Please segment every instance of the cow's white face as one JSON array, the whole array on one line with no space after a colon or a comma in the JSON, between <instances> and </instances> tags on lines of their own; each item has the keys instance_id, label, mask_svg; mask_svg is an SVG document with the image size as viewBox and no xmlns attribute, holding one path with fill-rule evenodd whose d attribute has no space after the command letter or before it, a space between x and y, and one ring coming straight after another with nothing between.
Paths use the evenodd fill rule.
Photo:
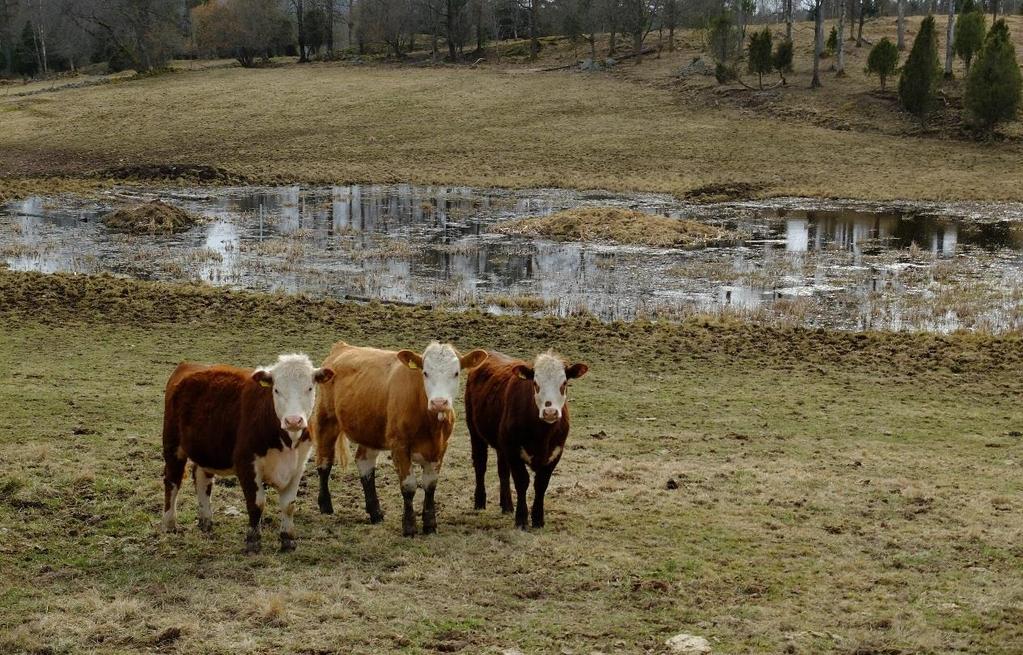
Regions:
<instances>
[{"instance_id":1,"label":"cow's white face","mask_svg":"<svg viewBox=\"0 0 1023 655\"><path fill-rule=\"evenodd\" d=\"M455 348L449 344L440 344L434 341L425 350L422 355L404 349L398 353L398 359L411 369L421 369L427 402L427 411L437 414L438 420L445 420L453 407L454 398L459 390L460 370L477 366L487 358L488 354L482 350L474 350L461 357Z\"/></svg>"},{"instance_id":2,"label":"cow's white face","mask_svg":"<svg viewBox=\"0 0 1023 655\"><path fill-rule=\"evenodd\" d=\"M576 363L568 367L561 358L551 353L545 353L537 356L532 367L521 365L516 367L515 372L521 378L531 380L533 384L534 398L540 420L553 424L561 419L564 406L567 401L568 380L584 377L589 367L583 363Z\"/></svg>"},{"instance_id":3,"label":"cow's white face","mask_svg":"<svg viewBox=\"0 0 1023 655\"><path fill-rule=\"evenodd\" d=\"M279 356L277 362L269 367L258 369L253 373L253 379L263 386L271 388L273 404L276 415L280 420L281 428L289 433L293 446L297 445L301 432L306 428L316 400L316 385L331 380L334 374L330 368L314 368L308 356L301 354Z\"/></svg>"}]
</instances>

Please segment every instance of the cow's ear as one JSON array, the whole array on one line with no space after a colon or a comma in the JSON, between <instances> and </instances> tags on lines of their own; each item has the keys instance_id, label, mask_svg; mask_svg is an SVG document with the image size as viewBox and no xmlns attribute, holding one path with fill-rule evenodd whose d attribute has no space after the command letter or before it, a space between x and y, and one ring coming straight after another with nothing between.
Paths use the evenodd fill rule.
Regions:
<instances>
[{"instance_id":1,"label":"cow's ear","mask_svg":"<svg viewBox=\"0 0 1023 655\"><path fill-rule=\"evenodd\" d=\"M469 369L474 368L482 364L489 356L486 350L479 349L475 349L460 357L460 367L463 369Z\"/></svg>"},{"instance_id":2,"label":"cow's ear","mask_svg":"<svg viewBox=\"0 0 1023 655\"><path fill-rule=\"evenodd\" d=\"M410 350L402 350L397 353L397 358L410 369L422 369L423 365L423 361L422 356Z\"/></svg>"},{"instance_id":3,"label":"cow's ear","mask_svg":"<svg viewBox=\"0 0 1023 655\"><path fill-rule=\"evenodd\" d=\"M262 369L257 369L251 376L254 381L260 384L260 386L267 387L271 387L273 383L272 375L269 371Z\"/></svg>"},{"instance_id":4,"label":"cow's ear","mask_svg":"<svg viewBox=\"0 0 1023 655\"><path fill-rule=\"evenodd\" d=\"M534 369L524 364L518 364L513 368L514 373L520 378L526 380L532 380L534 377Z\"/></svg>"},{"instance_id":5,"label":"cow's ear","mask_svg":"<svg viewBox=\"0 0 1023 655\"><path fill-rule=\"evenodd\" d=\"M325 367L317 369L314 373L314 382L322 384L331 381L334 377L334 372L331 368Z\"/></svg>"},{"instance_id":6,"label":"cow's ear","mask_svg":"<svg viewBox=\"0 0 1023 655\"><path fill-rule=\"evenodd\" d=\"M565 371L567 379L575 379L583 377L588 372L589 368L587 364L579 362L567 367Z\"/></svg>"}]
</instances>

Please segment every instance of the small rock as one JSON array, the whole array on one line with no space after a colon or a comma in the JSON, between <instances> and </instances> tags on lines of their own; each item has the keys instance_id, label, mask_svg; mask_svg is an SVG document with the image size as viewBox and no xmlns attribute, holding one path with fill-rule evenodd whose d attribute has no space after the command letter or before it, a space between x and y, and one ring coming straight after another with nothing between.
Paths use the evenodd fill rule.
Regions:
<instances>
[{"instance_id":1,"label":"small rock","mask_svg":"<svg viewBox=\"0 0 1023 655\"><path fill-rule=\"evenodd\" d=\"M711 648L709 642L703 637L682 633L680 633L668 639L665 643L669 648L671 652L687 655L707 653L711 653Z\"/></svg>"},{"instance_id":2,"label":"small rock","mask_svg":"<svg viewBox=\"0 0 1023 655\"><path fill-rule=\"evenodd\" d=\"M609 57L604 60L604 65L606 68L610 68L614 66L618 63L616 59Z\"/></svg>"},{"instance_id":3,"label":"small rock","mask_svg":"<svg viewBox=\"0 0 1023 655\"><path fill-rule=\"evenodd\" d=\"M688 64L682 67L676 71L676 75L680 77L685 77L697 75L710 76L714 74L714 66L710 64L701 58L695 58Z\"/></svg>"}]
</instances>

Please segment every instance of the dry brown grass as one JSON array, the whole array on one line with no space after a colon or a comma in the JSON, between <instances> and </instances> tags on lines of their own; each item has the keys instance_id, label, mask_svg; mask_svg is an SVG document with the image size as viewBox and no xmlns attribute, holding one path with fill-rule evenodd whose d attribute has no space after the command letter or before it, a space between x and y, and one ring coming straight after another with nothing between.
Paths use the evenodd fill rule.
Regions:
<instances>
[{"instance_id":1,"label":"dry brown grass","mask_svg":"<svg viewBox=\"0 0 1023 655\"><path fill-rule=\"evenodd\" d=\"M168 234L187 230L197 222L196 216L180 208L156 200L144 204L118 209L104 216L102 220L108 228L122 232L138 234L152 234L157 233Z\"/></svg>"},{"instance_id":2,"label":"dry brown grass","mask_svg":"<svg viewBox=\"0 0 1023 655\"><path fill-rule=\"evenodd\" d=\"M46 92L26 98L1 98L0 193L18 184L24 193L26 178L99 175L106 169L133 164L180 162L222 167L234 175L261 182L412 182L516 187L549 186L684 193L709 185L738 185L756 195L801 195L871 199L1022 200L1023 189L1009 172L1023 164L1023 152L1018 142L975 143L914 135L889 100L875 98L861 72L864 51L850 53L849 80L826 79L823 92L806 91L807 26L799 25L798 72L777 101L760 102L756 93L677 85L669 73L698 51L697 34L683 35L694 46L638 65L624 64L610 74L544 73L503 65L480 70L319 64L250 70L227 68L190 71L114 84ZM861 123L832 121L833 113L865 116ZM1014 34L1023 32L1014 18Z\"/></svg>"},{"instance_id":3,"label":"dry brown grass","mask_svg":"<svg viewBox=\"0 0 1023 655\"><path fill-rule=\"evenodd\" d=\"M493 227L493 231L510 235L535 236L559 240L601 242L662 247L700 247L730 238L726 231L710 225L682 219L677 219L619 207L582 207L554 213L548 216L530 217L504 222Z\"/></svg>"}]
</instances>

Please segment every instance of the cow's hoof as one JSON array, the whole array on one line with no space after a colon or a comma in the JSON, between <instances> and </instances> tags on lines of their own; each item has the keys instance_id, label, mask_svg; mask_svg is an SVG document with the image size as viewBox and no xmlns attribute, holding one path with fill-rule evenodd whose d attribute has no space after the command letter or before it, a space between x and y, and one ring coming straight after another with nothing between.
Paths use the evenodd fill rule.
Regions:
<instances>
[{"instance_id":1,"label":"cow's hoof","mask_svg":"<svg viewBox=\"0 0 1023 655\"><path fill-rule=\"evenodd\" d=\"M280 536L280 552L282 553L295 552L297 545L296 540L291 536L282 533Z\"/></svg>"},{"instance_id":2,"label":"cow's hoof","mask_svg":"<svg viewBox=\"0 0 1023 655\"><path fill-rule=\"evenodd\" d=\"M436 523L429 524L424 522L423 529L423 535L431 534L435 534L437 531L437 527Z\"/></svg>"},{"instance_id":3,"label":"cow's hoof","mask_svg":"<svg viewBox=\"0 0 1023 655\"><path fill-rule=\"evenodd\" d=\"M415 524L403 524L403 537L413 537L416 535L417 531Z\"/></svg>"},{"instance_id":4,"label":"cow's hoof","mask_svg":"<svg viewBox=\"0 0 1023 655\"><path fill-rule=\"evenodd\" d=\"M332 504L333 503L329 501L325 502L321 501L318 504L320 514L333 514L334 510Z\"/></svg>"},{"instance_id":5,"label":"cow's hoof","mask_svg":"<svg viewBox=\"0 0 1023 655\"><path fill-rule=\"evenodd\" d=\"M487 499L485 494L478 494L474 496L474 509L478 511L479 510L484 510L486 507Z\"/></svg>"},{"instance_id":6,"label":"cow's hoof","mask_svg":"<svg viewBox=\"0 0 1023 655\"><path fill-rule=\"evenodd\" d=\"M261 542L258 540L246 540L245 551L245 555L258 555L261 551Z\"/></svg>"},{"instance_id":7,"label":"cow's hoof","mask_svg":"<svg viewBox=\"0 0 1023 655\"><path fill-rule=\"evenodd\" d=\"M369 514L369 520L371 524L378 524L384 521L384 514L381 510L381 512Z\"/></svg>"},{"instance_id":8,"label":"cow's hoof","mask_svg":"<svg viewBox=\"0 0 1023 655\"><path fill-rule=\"evenodd\" d=\"M205 534L210 534L213 530L213 522L211 518L201 517L198 520L198 524L199 530Z\"/></svg>"},{"instance_id":9,"label":"cow's hoof","mask_svg":"<svg viewBox=\"0 0 1023 655\"><path fill-rule=\"evenodd\" d=\"M543 519L537 520L533 519L531 523L531 528L536 529L542 528L544 527L544 523Z\"/></svg>"},{"instance_id":10,"label":"cow's hoof","mask_svg":"<svg viewBox=\"0 0 1023 655\"><path fill-rule=\"evenodd\" d=\"M504 514L510 514L514 512L514 508L510 506L506 506L502 505L501 509L501 513Z\"/></svg>"}]
</instances>

